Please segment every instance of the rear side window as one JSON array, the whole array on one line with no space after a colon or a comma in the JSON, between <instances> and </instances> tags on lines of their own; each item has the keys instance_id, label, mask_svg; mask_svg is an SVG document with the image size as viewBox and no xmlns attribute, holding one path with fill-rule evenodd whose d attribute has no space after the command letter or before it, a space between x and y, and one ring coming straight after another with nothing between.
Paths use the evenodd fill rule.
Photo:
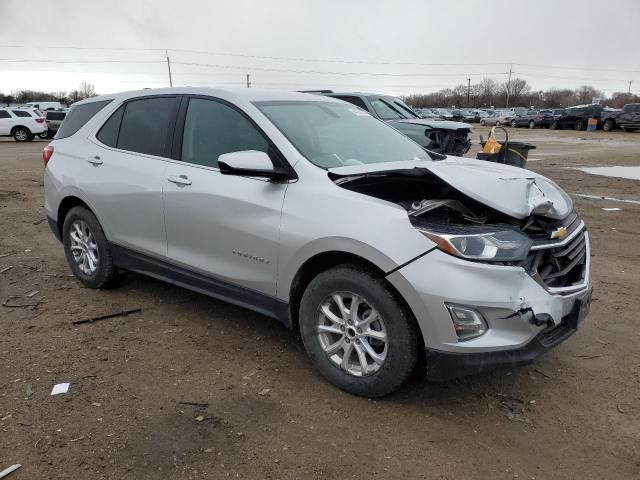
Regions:
<instances>
[{"instance_id":1,"label":"rear side window","mask_svg":"<svg viewBox=\"0 0 640 480\"><path fill-rule=\"evenodd\" d=\"M69 137L73 135L110 102L112 100L105 100L103 101L97 101L76 106L72 106L69 112L63 122L55 137L57 139L61 139Z\"/></svg>"},{"instance_id":2,"label":"rear side window","mask_svg":"<svg viewBox=\"0 0 640 480\"><path fill-rule=\"evenodd\" d=\"M57 121L64 120L66 114L63 112L47 112L46 115L46 119L48 120Z\"/></svg>"},{"instance_id":3,"label":"rear side window","mask_svg":"<svg viewBox=\"0 0 640 480\"><path fill-rule=\"evenodd\" d=\"M173 123L175 115L176 97L164 97L160 98L150 98L130 101L126 104L117 141L117 148L150 155L161 156L167 156L166 152L170 142L169 136L170 128Z\"/></svg>"},{"instance_id":4,"label":"rear side window","mask_svg":"<svg viewBox=\"0 0 640 480\"><path fill-rule=\"evenodd\" d=\"M185 162L212 167L217 167L217 160L220 155L227 153L250 150L256 150L269 154L269 143L259 130L243 115L235 109L225 104L211 100L192 98L189 102L185 120L181 160Z\"/></svg>"},{"instance_id":5,"label":"rear side window","mask_svg":"<svg viewBox=\"0 0 640 480\"><path fill-rule=\"evenodd\" d=\"M123 105L118 108L104 124L97 135L97 139L105 145L115 148L117 145L119 132L125 106Z\"/></svg>"},{"instance_id":6,"label":"rear side window","mask_svg":"<svg viewBox=\"0 0 640 480\"><path fill-rule=\"evenodd\" d=\"M13 110L14 115L18 117L29 118L27 117L32 117L30 113L26 111L22 110Z\"/></svg>"},{"instance_id":7,"label":"rear side window","mask_svg":"<svg viewBox=\"0 0 640 480\"><path fill-rule=\"evenodd\" d=\"M0 110L0 118L11 118L11 116L8 112L4 110Z\"/></svg>"}]
</instances>

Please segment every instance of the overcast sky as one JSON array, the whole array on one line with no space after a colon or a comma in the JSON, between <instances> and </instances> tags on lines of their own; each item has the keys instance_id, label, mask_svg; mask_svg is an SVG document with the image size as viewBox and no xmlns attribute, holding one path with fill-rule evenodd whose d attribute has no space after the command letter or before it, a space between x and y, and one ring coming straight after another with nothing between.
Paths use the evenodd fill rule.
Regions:
<instances>
[{"instance_id":1,"label":"overcast sky","mask_svg":"<svg viewBox=\"0 0 640 480\"><path fill-rule=\"evenodd\" d=\"M254 87L290 90L301 89L363 90L402 95L432 91L488 77L505 82L512 62L514 76L526 79L536 89L571 87L588 84L610 93L629 89L640 93L640 0L469 0L465 1L295 0L235 0L231 1L181 0L0 0L0 93L21 89L55 91L75 89L82 80L94 83L99 93L169 85L164 49L168 49L172 64L174 85L243 86L248 72Z\"/></svg>"}]
</instances>

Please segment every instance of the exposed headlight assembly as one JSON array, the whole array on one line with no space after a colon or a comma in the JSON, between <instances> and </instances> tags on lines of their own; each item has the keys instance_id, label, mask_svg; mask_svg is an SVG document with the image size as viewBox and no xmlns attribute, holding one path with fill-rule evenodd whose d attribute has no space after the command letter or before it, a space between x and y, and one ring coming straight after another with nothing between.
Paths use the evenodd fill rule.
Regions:
<instances>
[{"instance_id":1,"label":"exposed headlight assembly","mask_svg":"<svg viewBox=\"0 0 640 480\"><path fill-rule=\"evenodd\" d=\"M470 234L452 234L435 232L418 229L421 233L436 243L439 249L449 254L470 260L494 262L522 261L526 258L532 243L529 238L514 230L504 230L486 233Z\"/></svg>"}]
</instances>

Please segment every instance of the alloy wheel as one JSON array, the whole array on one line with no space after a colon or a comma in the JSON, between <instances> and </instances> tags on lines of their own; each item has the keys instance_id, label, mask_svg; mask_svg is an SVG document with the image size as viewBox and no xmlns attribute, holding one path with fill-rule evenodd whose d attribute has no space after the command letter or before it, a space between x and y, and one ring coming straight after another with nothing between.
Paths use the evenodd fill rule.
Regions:
<instances>
[{"instance_id":1,"label":"alloy wheel","mask_svg":"<svg viewBox=\"0 0 640 480\"><path fill-rule=\"evenodd\" d=\"M334 292L323 301L318 310L317 336L321 347L325 353L334 364L351 375L360 377L373 374L381 368L386 359L388 351L388 337L384 322L380 315L369 303L365 298L350 292Z\"/></svg>"},{"instance_id":2,"label":"alloy wheel","mask_svg":"<svg viewBox=\"0 0 640 480\"><path fill-rule=\"evenodd\" d=\"M26 131L22 129L18 129L15 133L15 136L16 140L21 141L25 141L28 139L28 135Z\"/></svg>"},{"instance_id":3,"label":"alloy wheel","mask_svg":"<svg viewBox=\"0 0 640 480\"><path fill-rule=\"evenodd\" d=\"M96 240L88 224L81 220L76 220L71 226L69 234L71 244L70 247L74 260L81 271L86 275L93 275L98 268L99 262L99 253Z\"/></svg>"}]
</instances>

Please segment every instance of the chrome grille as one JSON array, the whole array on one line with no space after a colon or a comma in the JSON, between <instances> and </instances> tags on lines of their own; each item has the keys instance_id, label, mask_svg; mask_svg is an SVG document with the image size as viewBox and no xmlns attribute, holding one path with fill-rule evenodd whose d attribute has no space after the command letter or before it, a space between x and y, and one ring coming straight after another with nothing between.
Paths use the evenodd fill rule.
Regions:
<instances>
[{"instance_id":1,"label":"chrome grille","mask_svg":"<svg viewBox=\"0 0 640 480\"><path fill-rule=\"evenodd\" d=\"M528 259L528 270L531 275L548 289L559 293L575 291L584 287L588 282L589 248L588 235L581 221L579 226L573 230L569 236L561 242L536 243L532 249Z\"/></svg>"}]
</instances>

